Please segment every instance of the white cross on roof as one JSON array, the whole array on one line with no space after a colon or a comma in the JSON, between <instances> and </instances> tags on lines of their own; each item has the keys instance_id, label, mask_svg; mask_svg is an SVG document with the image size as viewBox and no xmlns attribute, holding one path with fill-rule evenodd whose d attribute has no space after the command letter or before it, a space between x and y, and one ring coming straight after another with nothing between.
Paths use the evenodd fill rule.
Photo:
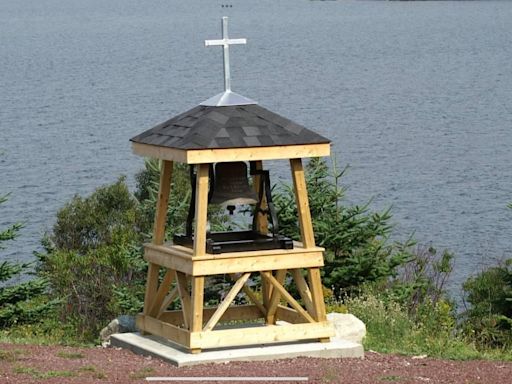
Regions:
<instances>
[{"instance_id":1,"label":"white cross on roof","mask_svg":"<svg viewBox=\"0 0 512 384\"><path fill-rule=\"evenodd\" d=\"M257 104L256 102L231 91L231 77L230 72L229 49L230 45L246 44L247 40L245 38L235 39L229 39L228 34L228 17L224 16L222 19L222 40L205 40L205 46L223 46L224 76L224 92L209 99L202 103L200 105L217 106L238 105Z\"/></svg>"}]
</instances>

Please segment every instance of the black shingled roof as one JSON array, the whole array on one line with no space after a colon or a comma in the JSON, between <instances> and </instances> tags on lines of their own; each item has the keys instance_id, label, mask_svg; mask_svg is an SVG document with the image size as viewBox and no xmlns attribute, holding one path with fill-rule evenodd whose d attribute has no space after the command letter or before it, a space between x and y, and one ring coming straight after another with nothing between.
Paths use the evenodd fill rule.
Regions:
<instances>
[{"instance_id":1,"label":"black shingled roof","mask_svg":"<svg viewBox=\"0 0 512 384\"><path fill-rule=\"evenodd\" d=\"M172 118L130 139L133 142L171 148L184 149L239 148L315 144L330 143L330 140L306 128L264 108L255 104L253 105L221 106L199 106Z\"/></svg>"}]
</instances>

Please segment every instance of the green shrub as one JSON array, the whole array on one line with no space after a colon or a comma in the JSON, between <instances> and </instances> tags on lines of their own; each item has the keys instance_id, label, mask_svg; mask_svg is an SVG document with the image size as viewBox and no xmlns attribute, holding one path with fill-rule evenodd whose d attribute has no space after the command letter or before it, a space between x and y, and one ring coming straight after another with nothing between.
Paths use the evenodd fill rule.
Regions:
<instances>
[{"instance_id":1,"label":"green shrub","mask_svg":"<svg viewBox=\"0 0 512 384\"><path fill-rule=\"evenodd\" d=\"M84 198L76 196L58 212L56 223L51 234L43 242L45 252L37 254L40 262L38 269L39 275L47 279L49 283L51 297L63 301L60 308L61 318L74 324L83 339L94 339L98 331L121 312L140 312L143 293L143 286L147 267L141 253L142 235L140 231L138 204L135 198L130 194L123 177L115 183L98 189L93 194Z\"/></svg>"},{"instance_id":2,"label":"green shrub","mask_svg":"<svg viewBox=\"0 0 512 384\"><path fill-rule=\"evenodd\" d=\"M464 301L469 304L462 315L462 328L467 336L481 348L512 348L512 258L493 266L466 280L462 286L465 294Z\"/></svg>"},{"instance_id":3,"label":"green shrub","mask_svg":"<svg viewBox=\"0 0 512 384\"><path fill-rule=\"evenodd\" d=\"M345 170L338 172L334 163L331 171L323 160L316 158L309 161L306 166L306 179L316 243L326 249L325 255L326 261L323 271L323 283L337 291L352 291L364 282L384 280L397 274L397 268L413 259L410 250L413 242L409 241L403 244L389 242L388 237L392 228L390 223L391 215L389 209L382 212L370 212L368 203L362 206L348 206L343 204L345 189L339 185ZM280 185L274 193L274 198L279 220L280 232L295 239L300 239L294 192L292 186Z\"/></svg>"},{"instance_id":4,"label":"green shrub","mask_svg":"<svg viewBox=\"0 0 512 384\"><path fill-rule=\"evenodd\" d=\"M21 281L22 275L31 271L32 267L32 263L21 263L6 261L0 262L0 328L8 327L15 324L32 323L37 322L50 313L56 304L55 300L49 302L40 299L47 289L47 280L39 278ZM16 238L20 229L22 228L22 224L16 223L0 231L0 250L4 248L3 243ZM7 200L7 196L0 196L0 205Z\"/></svg>"}]
</instances>

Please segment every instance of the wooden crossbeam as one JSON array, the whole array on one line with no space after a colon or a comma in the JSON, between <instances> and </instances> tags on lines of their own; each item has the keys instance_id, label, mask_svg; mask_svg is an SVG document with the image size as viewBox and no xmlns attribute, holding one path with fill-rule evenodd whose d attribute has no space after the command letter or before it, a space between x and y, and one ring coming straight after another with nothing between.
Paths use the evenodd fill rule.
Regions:
<instances>
[{"instance_id":1,"label":"wooden crossbeam","mask_svg":"<svg viewBox=\"0 0 512 384\"><path fill-rule=\"evenodd\" d=\"M164 299L156 317L156 318L160 318L170 305L171 303L175 301L179 294L178 290L178 286L176 285L171 291Z\"/></svg>"},{"instance_id":2,"label":"wooden crossbeam","mask_svg":"<svg viewBox=\"0 0 512 384\"><path fill-rule=\"evenodd\" d=\"M316 322L302 307L288 292L274 276L269 272L264 272L263 275L273 286L275 290L277 290L294 309L306 320L311 323Z\"/></svg>"},{"instance_id":3,"label":"wooden crossbeam","mask_svg":"<svg viewBox=\"0 0 512 384\"><path fill-rule=\"evenodd\" d=\"M183 321L186 328L190 330L191 320L191 297L188 288L188 284L187 279L185 274L181 272L176 272L176 276L177 280L178 290L181 302L183 315Z\"/></svg>"},{"instance_id":4,"label":"wooden crossbeam","mask_svg":"<svg viewBox=\"0 0 512 384\"><path fill-rule=\"evenodd\" d=\"M235 298L242 288L250 276L250 272L244 274L238 279L217 309L216 311L205 326L202 332L211 331L220 319L224 313L229 307L231 303Z\"/></svg>"},{"instance_id":5,"label":"wooden crossbeam","mask_svg":"<svg viewBox=\"0 0 512 384\"><path fill-rule=\"evenodd\" d=\"M267 310L266 323L269 324L275 324L276 319L275 318L276 311L280 300L280 294L278 290L273 289L273 285L265 278L266 274L272 275L272 272L268 271L267 273L266 271L261 273L265 280L268 284L268 289L270 293L270 298ZM276 271L276 279L281 285L285 278L287 271L286 269Z\"/></svg>"},{"instance_id":6,"label":"wooden crossbeam","mask_svg":"<svg viewBox=\"0 0 512 384\"><path fill-rule=\"evenodd\" d=\"M163 279L159 286L155 296L153 299L150 311L148 312L149 316L155 317L158 313L163 301L165 298L175 277L175 271L168 269L165 274Z\"/></svg>"},{"instance_id":7,"label":"wooden crossbeam","mask_svg":"<svg viewBox=\"0 0 512 384\"><path fill-rule=\"evenodd\" d=\"M314 315L315 314L315 310L312 302L312 298L310 290L303 275L302 274L300 269L295 269L291 271L291 272L295 282L300 295L308 312Z\"/></svg>"},{"instance_id":8,"label":"wooden crossbeam","mask_svg":"<svg viewBox=\"0 0 512 384\"><path fill-rule=\"evenodd\" d=\"M290 159L290 162L295 193L298 216L301 236L301 240L305 248L315 247L315 241L311 218L306 184L303 166L300 158L296 158L294 159Z\"/></svg>"},{"instance_id":9,"label":"wooden crossbeam","mask_svg":"<svg viewBox=\"0 0 512 384\"><path fill-rule=\"evenodd\" d=\"M264 305L259 301L254 291L249 287L245 284L242 287L243 292L247 295L252 303L259 309L260 313L264 316L266 315L266 309ZM233 281L237 281L237 276L234 274L230 274L230 276Z\"/></svg>"}]
</instances>

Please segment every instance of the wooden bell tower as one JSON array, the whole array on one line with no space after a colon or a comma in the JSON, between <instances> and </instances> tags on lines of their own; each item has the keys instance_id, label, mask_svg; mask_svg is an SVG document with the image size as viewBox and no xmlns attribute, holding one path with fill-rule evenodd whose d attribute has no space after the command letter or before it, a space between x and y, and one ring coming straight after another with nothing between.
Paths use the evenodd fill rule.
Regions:
<instances>
[{"instance_id":1,"label":"wooden bell tower","mask_svg":"<svg viewBox=\"0 0 512 384\"><path fill-rule=\"evenodd\" d=\"M203 349L302 340L328 341L334 334L334 329L326 319L320 272L323 262L323 248L315 246L302 158L328 156L330 152L330 140L260 106L255 102L231 91L229 75L229 44L245 43L245 39L228 39L227 34L227 18L223 18L223 40L210 41L207 45L220 45L224 46L225 78L225 91L194 108L171 119L131 139L135 154L161 159L161 176L152 243L145 245L145 259L149 264L143 313L137 316L137 325L143 332L158 335L197 353ZM295 194L301 238L301 242L294 242L293 249L269 249L213 254L207 253L207 215L210 167L214 163L248 161L259 170L263 168L263 160L289 159ZM168 202L171 191L173 167L175 161L195 166L195 215L193 223L193 243L191 247L164 242ZM204 308L205 277L225 274L233 280L231 288L217 308ZM294 297L285 287L284 281L289 274L293 280L300 297ZM249 284L251 276L261 276L261 291L255 292ZM267 223L265 215L259 215L257 220L258 232L267 233ZM242 291L250 304L235 306L232 302ZM180 302L181 310L167 310L176 299ZM255 174L254 186L260 185ZM226 322L230 322L230 327L221 327ZM159 279L161 270L165 271L163 278Z\"/></svg>"}]
</instances>

